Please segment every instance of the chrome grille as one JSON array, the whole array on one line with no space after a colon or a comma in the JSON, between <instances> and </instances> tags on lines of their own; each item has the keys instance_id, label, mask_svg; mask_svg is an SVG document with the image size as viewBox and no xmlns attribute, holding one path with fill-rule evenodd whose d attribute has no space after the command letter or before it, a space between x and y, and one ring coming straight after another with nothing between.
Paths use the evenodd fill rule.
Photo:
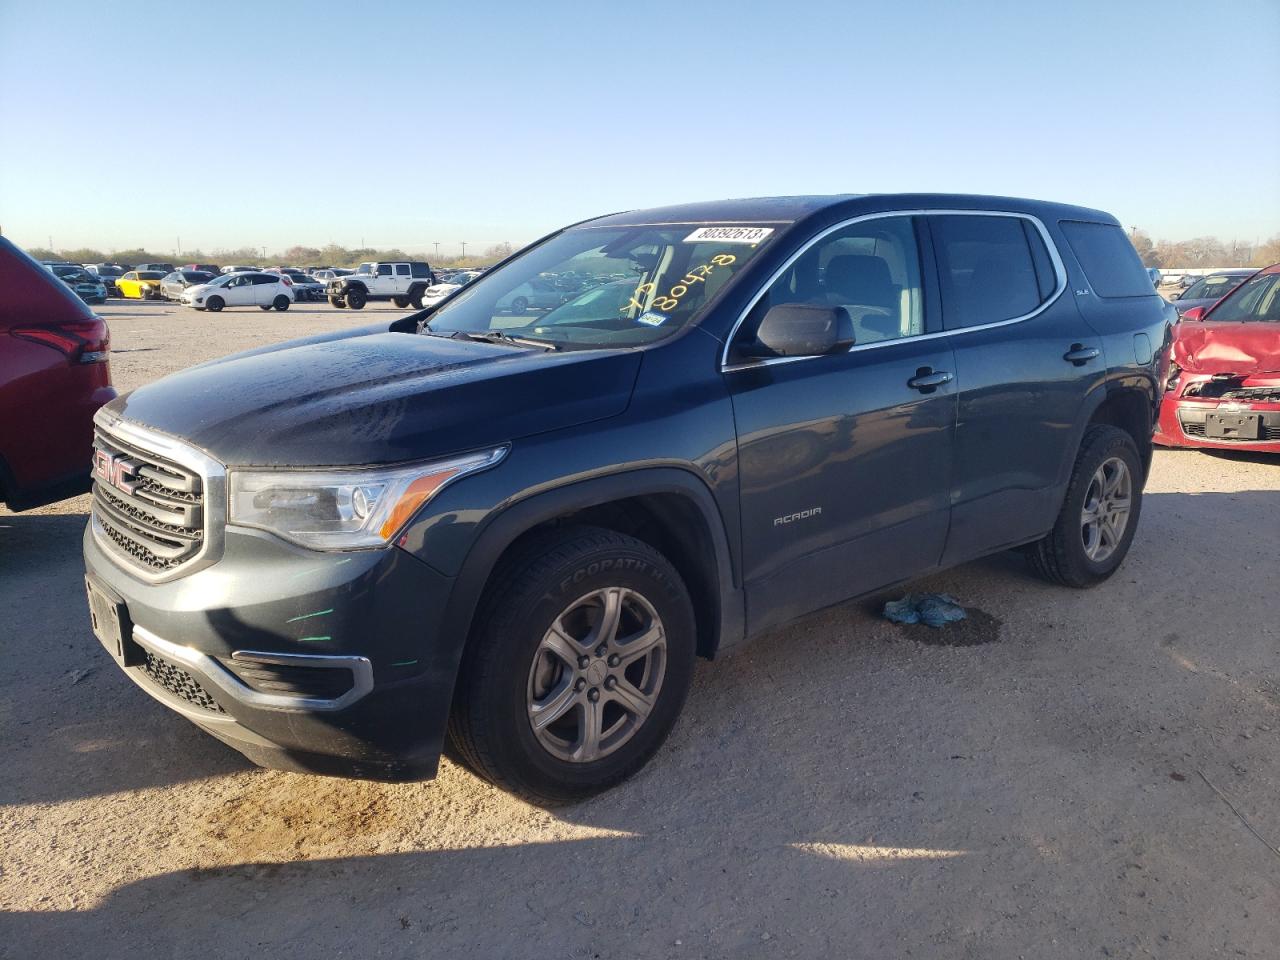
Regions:
<instances>
[{"instance_id":1,"label":"chrome grille","mask_svg":"<svg viewBox=\"0 0 1280 960\"><path fill-rule=\"evenodd\" d=\"M99 426L95 433L95 451L123 466L132 490L111 484L95 471L93 490L93 518L109 549L128 564L154 575L172 572L200 554L206 538L205 484L198 473Z\"/></svg>"}]
</instances>

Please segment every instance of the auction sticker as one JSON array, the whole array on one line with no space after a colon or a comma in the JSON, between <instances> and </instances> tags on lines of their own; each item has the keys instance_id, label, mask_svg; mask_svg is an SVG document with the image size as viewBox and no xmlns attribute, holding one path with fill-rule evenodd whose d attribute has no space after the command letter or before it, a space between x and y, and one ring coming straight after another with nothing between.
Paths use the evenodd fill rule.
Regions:
<instances>
[{"instance_id":1,"label":"auction sticker","mask_svg":"<svg viewBox=\"0 0 1280 960\"><path fill-rule=\"evenodd\" d=\"M684 242L718 242L755 244L761 242L773 232L773 228L732 226L700 227L685 237Z\"/></svg>"},{"instance_id":2,"label":"auction sticker","mask_svg":"<svg viewBox=\"0 0 1280 960\"><path fill-rule=\"evenodd\" d=\"M657 312L652 311L648 311L637 318L637 322L654 327L659 326L667 320L667 316Z\"/></svg>"}]
</instances>

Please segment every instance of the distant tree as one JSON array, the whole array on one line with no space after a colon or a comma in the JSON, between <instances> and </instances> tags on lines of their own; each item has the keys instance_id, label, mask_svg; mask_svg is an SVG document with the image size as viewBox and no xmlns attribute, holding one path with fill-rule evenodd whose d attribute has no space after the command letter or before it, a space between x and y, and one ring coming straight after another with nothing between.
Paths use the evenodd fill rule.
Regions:
<instances>
[{"instance_id":1,"label":"distant tree","mask_svg":"<svg viewBox=\"0 0 1280 960\"><path fill-rule=\"evenodd\" d=\"M288 264L320 264L321 249L297 245L288 248L279 255L281 260Z\"/></svg>"},{"instance_id":2,"label":"distant tree","mask_svg":"<svg viewBox=\"0 0 1280 960\"><path fill-rule=\"evenodd\" d=\"M504 259L509 256L514 252L513 246L508 242L502 242L486 249L484 253L485 258L495 262Z\"/></svg>"},{"instance_id":3,"label":"distant tree","mask_svg":"<svg viewBox=\"0 0 1280 960\"><path fill-rule=\"evenodd\" d=\"M1149 235L1135 227L1130 230L1129 235L1131 242L1141 258L1144 265L1148 267L1161 267L1161 259Z\"/></svg>"},{"instance_id":4,"label":"distant tree","mask_svg":"<svg viewBox=\"0 0 1280 960\"><path fill-rule=\"evenodd\" d=\"M1254 249L1250 265L1260 267L1268 266L1280 262L1280 233L1271 237Z\"/></svg>"}]
</instances>

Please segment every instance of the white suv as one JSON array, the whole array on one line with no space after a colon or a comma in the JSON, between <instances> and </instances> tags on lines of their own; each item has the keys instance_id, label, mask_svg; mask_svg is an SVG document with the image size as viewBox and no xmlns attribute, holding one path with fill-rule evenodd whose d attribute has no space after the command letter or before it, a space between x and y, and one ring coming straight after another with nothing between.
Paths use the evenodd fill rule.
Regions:
<instances>
[{"instance_id":1,"label":"white suv","mask_svg":"<svg viewBox=\"0 0 1280 960\"><path fill-rule=\"evenodd\" d=\"M273 309L286 311L295 299L291 280L283 275L261 272L245 272L223 275L206 284L189 287L182 293L182 301L198 310L221 311L224 307L241 306L256 306L265 311Z\"/></svg>"}]
</instances>

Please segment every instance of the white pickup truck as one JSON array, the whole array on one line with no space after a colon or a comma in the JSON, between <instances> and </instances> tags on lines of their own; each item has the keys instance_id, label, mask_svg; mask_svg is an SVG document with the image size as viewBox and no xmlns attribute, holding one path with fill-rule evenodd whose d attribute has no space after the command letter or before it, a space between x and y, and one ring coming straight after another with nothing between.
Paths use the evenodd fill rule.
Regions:
<instances>
[{"instance_id":1,"label":"white pickup truck","mask_svg":"<svg viewBox=\"0 0 1280 960\"><path fill-rule=\"evenodd\" d=\"M436 281L429 265L423 261L399 261L395 262L362 262L353 274L332 279L325 285L328 302L336 308L362 309L370 300L391 300L399 308L421 308L423 293Z\"/></svg>"}]
</instances>

